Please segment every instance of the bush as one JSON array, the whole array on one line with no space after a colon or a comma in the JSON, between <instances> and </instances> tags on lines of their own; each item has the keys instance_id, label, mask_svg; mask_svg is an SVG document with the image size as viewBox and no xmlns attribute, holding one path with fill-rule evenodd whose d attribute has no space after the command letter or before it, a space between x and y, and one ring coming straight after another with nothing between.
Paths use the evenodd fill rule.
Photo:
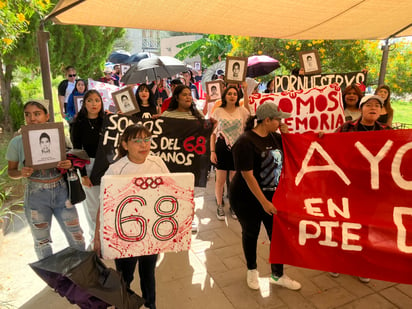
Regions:
<instances>
[{"instance_id":1,"label":"bush","mask_svg":"<svg viewBox=\"0 0 412 309\"><path fill-rule=\"evenodd\" d=\"M12 121L12 125L13 131L17 131L23 124L24 126L24 116L23 105L24 107L23 101L22 94L19 88L15 86L12 86L11 90L10 103L9 113Z\"/></svg>"}]
</instances>

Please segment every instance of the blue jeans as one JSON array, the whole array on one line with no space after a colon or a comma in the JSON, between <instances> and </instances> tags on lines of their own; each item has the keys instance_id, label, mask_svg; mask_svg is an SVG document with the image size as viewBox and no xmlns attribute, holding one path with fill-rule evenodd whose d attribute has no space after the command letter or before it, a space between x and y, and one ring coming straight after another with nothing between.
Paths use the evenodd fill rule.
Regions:
<instances>
[{"instance_id":1,"label":"blue jeans","mask_svg":"<svg viewBox=\"0 0 412 309\"><path fill-rule=\"evenodd\" d=\"M25 214L30 226L34 242L35 252L40 260L53 254L51 244L52 240L50 235L52 216L53 214L63 231L70 246L80 250L85 250L85 244L83 236L83 232L80 226L78 214L75 208L68 199L68 195L67 186L63 178L54 183L42 183L30 181L28 182L25 193Z\"/></svg>"}]
</instances>

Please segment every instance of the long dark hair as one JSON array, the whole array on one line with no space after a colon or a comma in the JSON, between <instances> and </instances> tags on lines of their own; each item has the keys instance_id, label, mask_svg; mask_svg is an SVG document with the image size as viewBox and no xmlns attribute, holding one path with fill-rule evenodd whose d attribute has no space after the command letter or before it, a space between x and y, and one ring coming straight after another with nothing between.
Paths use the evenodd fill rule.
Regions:
<instances>
[{"instance_id":1,"label":"long dark hair","mask_svg":"<svg viewBox=\"0 0 412 309\"><path fill-rule=\"evenodd\" d=\"M75 94L73 93L78 92L77 87L77 86L79 82L84 82L82 83L86 86L85 87L84 93L87 92L88 88L88 85L85 80L81 79L77 79L75 85L74 90L73 88L72 94Z\"/></svg>"},{"instance_id":2,"label":"long dark hair","mask_svg":"<svg viewBox=\"0 0 412 309\"><path fill-rule=\"evenodd\" d=\"M149 96L148 100L149 106L152 106L157 108L157 104L156 104L154 95L152 91L148 85L144 83L139 85L136 91L135 97L140 108L142 106L143 102L140 97L139 94L139 92L145 89L147 89L149 92Z\"/></svg>"},{"instance_id":3,"label":"long dark hair","mask_svg":"<svg viewBox=\"0 0 412 309\"><path fill-rule=\"evenodd\" d=\"M82 106L75 119L75 122L84 119L88 119L88 112L86 108L86 102L89 96L93 94L97 94L100 99L101 103L101 108L98 114L98 118L99 118L103 119L104 113L104 109L102 97L98 91L94 89L89 89L91 90L86 91L83 97L83 102Z\"/></svg>"},{"instance_id":4,"label":"long dark hair","mask_svg":"<svg viewBox=\"0 0 412 309\"><path fill-rule=\"evenodd\" d=\"M126 156L129 152L123 147L122 142L126 143L132 139L136 138L137 137L150 137L153 135L152 134L148 128L142 125L138 124L132 124L125 129L120 139L120 142L118 148L119 156L122 157Z\"/></svg>"},{"instance_id":5,"label":"long dark hair","mask_svg":"<svg viewBox=\"0 0 412 309\"><path fill-rule=\"evenodd\" d=\"M180 94L184 89L189 89L187 90L191 91L190 87L185 85L178 85L174 90L172 96L168 109L170 111L176 110L179 106L178 102L178 98ZM192 103L190 107L191 114L200 120L203 119L203 116L202 116L194 105L193 100Z\"/></svg>"},{"instance_id":6,"label":"long dark hair","mask_svg":"<svg viewBox=\"0 0 412 309\"><path fill-rule=\"evenodd\" d=\"M237 100L235 104L236 107L240 106L239 102L240 100L240 94L239 89L235 86L228 86L224 91L222 95L222 103L220 107L226 107L227 105L226 96L229 90L231 89L235 89L237 94Z\"/></svg>"},{"instance_id":7,"label":"long dark hair","mask_svg":"<svg viewBox=\"0 0 412 309\"><path fill-rule=\"evenodd\" d=\"M387 112L388 116L389 117L393 117L394 110L393 109L391 106L390 99L391 91L389 86L385 85L380 85L375 91L375 95L377 95L377 94L380 89L384 89L388 91L388 96L386 100L384 102L384 106Z\"/></svg>"},{"instance_id":8,"label":"long dark hair","mask_svg":"<svg viewBox=\"0 0 412 309\"><path fill-rule=\"evenodd\" d=\"M342 94L343 102L343 106L345 110L346 108L346 102L345 98L347 94L348 94L350 90L354 90L356 93L358 97L358 100L356 104L356 107L359 109L360 102L363 96L363 94L360 88L356 84L352 84L348 86L344 89L344 90Z\"/></svg>"}]
</instances>

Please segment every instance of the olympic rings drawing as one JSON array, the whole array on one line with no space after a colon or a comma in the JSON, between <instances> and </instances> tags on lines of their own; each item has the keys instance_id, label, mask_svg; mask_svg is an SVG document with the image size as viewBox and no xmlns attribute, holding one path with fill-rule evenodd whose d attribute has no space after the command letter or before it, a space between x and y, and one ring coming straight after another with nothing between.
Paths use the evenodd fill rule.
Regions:
<instances>
[{"instance_id":1,"label":"olympic rings drawing","mask_svg":"<svg viewBox=\"0 0 412 309\"><path fill-rule=\"evenodd\" d=\"M163 184L163 179L160 177L156 177L153 179L152 177L148 177L142 178L144 177L137 177L134 182L136 186L137 186L144 190L150 188L154 189Z\"/></svg>"}]
</instances>

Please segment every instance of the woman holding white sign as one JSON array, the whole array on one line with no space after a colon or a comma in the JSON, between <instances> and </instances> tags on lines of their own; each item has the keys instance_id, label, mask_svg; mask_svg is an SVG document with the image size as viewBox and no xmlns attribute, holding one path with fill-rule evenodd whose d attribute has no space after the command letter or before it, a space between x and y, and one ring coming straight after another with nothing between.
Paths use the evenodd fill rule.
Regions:
<instances>
[{"instance_id":1,"label":"woman holding white sign","mask_svg":"<svg viewBox=\"0 0 412 309\"><path fill-rule=\"evenodd\" d=\"M231 206L236 214L242 229L242 239L243 249L247 264L247 283L250 289L259 289L259 275L256 260L257 242L261 224L263 223L270 240L272 235L273 214L278 213L271 201L277 187L283 163L283 152L281 134L275 132L279 129L283 133L288 133L288 125L280 123L282 118L288 118L292 114L281 112L273 101L267 101L257 108L255 116L249 117L245 130L233 146L232 149L236 173L230 185L229 197ZM272 273L270 283L285 287L292 290L297 290L301 289L301 284L289 278L283 271L283 264L271 264Z\"/></svg>"},{"instance_id":2,"label":"woman holding white sign","mask_svg":"<svg viewBox=\"0 0 412 309\"><path fill-rule=\"evenodd\" d=\"M154 174L169 173L168 168L160 157L149 155L152 136L151 132L145 127L141 125L134 124L127 127L121 136L121 140L119 146L119 156L122 158L110 165L105 175L134 175L151 173ZM138 269L139 273L142 296L145 300L145 306L152 309L156 309L155 300L155 270L158 254L124 258L115 260L116 270L120 272L128 288L133 280L137 262L139 262ZM96 224L94 248L96 252L100 255L101 246L100 239L100 226L99 211L97 215Z\"/></svg>"}]
</instances>

